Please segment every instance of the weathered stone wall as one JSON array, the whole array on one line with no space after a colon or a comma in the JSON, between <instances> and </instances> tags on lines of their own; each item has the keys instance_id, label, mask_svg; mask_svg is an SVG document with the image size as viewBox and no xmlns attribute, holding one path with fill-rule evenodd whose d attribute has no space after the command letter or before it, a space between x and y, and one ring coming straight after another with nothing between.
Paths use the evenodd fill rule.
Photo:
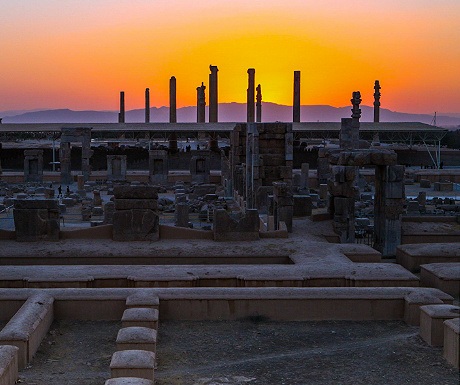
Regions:
<instances>
[{"instance_id":1,"label":"weathered stone wall","mask_svg":"<svg viewBox=\"0 0 460 385\"><path fill-rule=\"evenodd\" d=\"M225 210L221 209L214 210L213 226L214 240L219 241L250 241L259 239L259 218L258 211L253 209L248 209L245 214L237 219L232 218Z\"/></svg>"}]
</instances>

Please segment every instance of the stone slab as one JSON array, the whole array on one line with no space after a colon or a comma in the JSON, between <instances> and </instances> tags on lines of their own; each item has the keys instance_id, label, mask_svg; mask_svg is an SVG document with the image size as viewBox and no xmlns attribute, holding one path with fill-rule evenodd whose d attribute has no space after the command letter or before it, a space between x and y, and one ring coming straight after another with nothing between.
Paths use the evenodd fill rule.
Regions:
<instances>
[{"instance_id":1,"label":"stone slab","mask_svg":"<svg viewBox=\"0 0 460 385\"><path fill-rule=\"evenodd\" d=\"M112 378L123 377L135 377L142 378L154 381L155 354L152 352L141 350L122 350L114 353L110 364L111 376Z\"/></svg>"},{"instance_id":2,"label":"stone slab","mask_svg":"<svg viewBox=\"0 0 460 385\"><path fill-rule=\"evenodd\" d=\"M158 325L159 315L158 310L149 308L131 308L125 310L122 317L122 324L123 328L132 327L143 327L155 329L158 329Z\"/></svg>"},{"instance_id":3,"label":"stone slab","mask_svg":"<svg viewBox=\"0 0 460 385\"><path fill-rule=\"evenodd\" d=\"M442 346L444 342L444 327L443 322L448 319L457 318L460 316L460 308L457 306L446 304L440 304L438 305L426 305L420 307L420 335L430 346Z\"/></svg>"},{"instance_id":4,"label":"stone slab","mask_svg":"<svg viewBox=\"0 0 460 385\"><path fill-rule=\"evenodd\" d=\"M444 336L443 357L452 365L456 368L460 368L460 318L456 318L444 321Z\"/></svg>"}]
</instances>

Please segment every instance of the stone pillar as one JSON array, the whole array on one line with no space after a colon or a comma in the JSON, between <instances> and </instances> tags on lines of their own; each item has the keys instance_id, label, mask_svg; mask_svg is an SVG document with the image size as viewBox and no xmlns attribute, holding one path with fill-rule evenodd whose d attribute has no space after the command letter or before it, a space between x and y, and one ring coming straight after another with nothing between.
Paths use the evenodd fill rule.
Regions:
<instances>
[{"instance_id":1,"label":"stone pillar","mask_svg":"<svg viewBox=\"0 0 460 385\"><path fill-rule=\"evenodd\" d=\"M168 163L168 152L165 150L149 150L149 177L150 183L155 184L166 185L168 181L168 174L169 170Z\"/></svg>"},{"instance_id":2,"label":"stone pillar","mask_svg":"<svg viewBox=\"0 0 460 385\"><path fill-rule=\"evenodd\" d=\"M293 100L293 122L300 122L300 71L294 71L294 79Z\"/></svg>"},{"instance_id":3,"label":"stone pillar","mask_svg":"<svg viewBox=\"0 0 460 385\"><path fill-rule=\"evenodd\" d=\"M361 95L359 91L355 91L357 92L353 92L351 102L353 107L351 111L352 111L352 120L351 124L352 128L352 143L357 145L353 148L359 149L359 134L360 122L359 120L361 116L361 111L360 107L361 99Z\"/></svg>"},{"instance_id":4,"label":"stone pillar","mask_svg":"<svg viewBox=\"0 0 460 385\"><path fill-rule=\"evenodd\" d=\"M256 122L258 122L260 123L262 119L262 98L261 85L259 84L256 89L257 94L256 95Z\"/></svg>"},{"instance_id":5,"label":"stone pillar","mask_svg":"<svg viewBox=\"0 0 460 385\"><path fill-rule=\"evenodd\" d=\"M175 206L175 226L178 227L188 227L189 221L189 207L187 203L177 203Z\"/></svg>"},{"instance_id":6,"label":"stone pillar","mask_svg":"<svg viewBox=\"0 0 460 385\"><path fill-rule=\"evenodd\" d=\"M43 150L37 150L24 150L24 182L43 182Z\"/></svg>"},{"instance_id":7,"label":"stone pillar","mask_svg":"<svg viewBox=\"0 0 460 385\"><path fill-rule=\"evenodd\" d=\"M120 94L120 111L118 117L119 117L118 122L121 123L125 123L125 96L124 91L121 91Z\"/></svg>"},{"instance_id":8,"label":"stone pillar","mask_svg":"<svg viewBox=\"0 0 460 385\"><path fill-rule=\"evenodd\" d=\"M330 166L329 161L326 156L327 152L325 148L321 148L318 150L317 171L317 177L318 185L327 183L327 182L330 177Z\"/></svg>"},{"instance_id":9,"label":"stone pillar","mask_svg":"<svg viewBox=\"0 0 460 385\"><path fill-rule=\"evenodd\" d=\"M150 97L149 88L146 88L145 93L145 123L149 123L150 121Z\"/></svg>"},{"instance_id":10,"label":"stone pillar","mask_svg":"<svg viewBox=\"0 0 460 385\"><path fill-rule=\"evenodd\" d=\"M300 192L308 194L310 193L309 188L309 163L302 163L301 166L300 182L299 191Z\"/></svg>"},{"instance_id":11,"label":"stone pillar","mask_svg":"<svg viewBox=\"0 0 460 385\"><path fill-rule=\"evenodd\" d=\"M209 93L209 122L218 122L218 73L217 75L218 70L217 66L210 65L210 70L211 72L209 76L209 88L210 86Z\"/></svg>"},{"instance_id":12,"label":"stone pillar","mask_svg":"<svg viewBox=\"0 0 460 385\"><path fill-rule=\"evenodd\" d=\"M173 75L170 79L170 120L169 118L170 123L177 123L176 97L176 79ZM172 152L177 152L178 149L177 144L177 134L174 132L172 132L169 137L169 150Z\"/></svg>"},{"instance_id":13,"label":"stone pillar","mask_svg":"<svg viewBox=\"0 0 460 385\"><path fill-rule=\"evenodd\" d=\"M245 193L246 205L247 209L254 209L256 202L256 192L260 186L259 163L259 133L256 124L248 124L246 150L246 184L245 182L246 189Z\"/></svg>"},{"instance_id":14,"label":"stone pillar","mask_svg":"<svg viewBox=\"0 0 460 385\"><path fill-rule=\"evenodd\" d=\"M341 118L341 126L339 140L339 145L341 149L346 150L351 150L358 149L359 145L359 130L356 130L353 124L353 118Z\"/></svg>"},{"instance_id":15,"label":"stone pillar","mask_svg":"<svg viewBox=\"0 0 460 385\"><path fill-rule=\"evenodd\" d=\"M127 164L127 155L107 155L107 180L126 180Z\"/></svg>"},{"instance_id":16,"label":"stone pillar","mask_svg":"<svg viewBox=\"0 0 460 385\"><path fill-rule=\"evenodd\" d=\"M63 142L61 141L59 151L60 170L61 178L61 184L70 184L73 182L71 172L71 144L67 142Z\"/></svg>"},{"instance_id":17,"label":"stone pillar","mask_svg":"<svg viewBox=\"0 0 460 385\"><path fill-rule=\"evenodd\" d=\"M393 165L391 166L376 166L375 177L374 219L374 247L381 252L383 256L396 256L396 247L401 244L401 228L403 208L405 201L404 178L404 166L400 165Z\"/></svg>"},{"instance_id":18,"label":"stone pillar","mask_svg":"<svg viewBox=\"0 0 460 385\"><path fill-rule=\"evenodd\" d=\"M201 87L197 87L197 122L200 123L204 123L205 121L205 109L206 105L205 94L205 90L206 88L202 82Z\"/></svg>"},{"instance_id":19,"label":"stone pillar","mask_svg":"<svg viewBox=\"0 0 460 385\"><path fill-rule=\"evenodd\" d=\"M288 184L284 182L274 182L273 187L275 227L277 231L279 228L279 222L283 221L286 225L288 232L292 232L293 214L293 206L294 204L292 190Z\"/></svg>"},{"instance_id":20,"label":"stone pillar","mask_svg":"<svg viewBox=\"0 0 460 385\"><path fill-rule=\"evenodd\" d=\"M0 143L0 176L2 173L1 159L2 155L2 143Z\"/></svg>"},{"instance_id":21,"label":"stone pillar","mask_svg":"<svg viewBox=\"0 0 460 385\"><path fill-rule=\"evenodd\" d=\"M381 94L380 92L381 86L380 88L379 80L376 80L374 86L374 101L373 106L374 104L374 122L377 123L380 121L380 98Z\"/></svg>"},{"instance_id":22,"label":"stone pillar","mask_svg":"<svg viewBox=\"0 0 460 385\"><path fill-rule=\"evenodd\" d=\"M176 101L176 79L173 75L170 79L170 91L169 89L170 95L170 106L169 117L170 115L169 122L172 123L177 123Z\"/></svg>"},{"instance_id":23,"label":"stone pillar","mask_svg":"<svg viewBox=\"0 0 460 385\"><path fill-rule=\"evenodd\" d=\"M81 131L82 154L82 172L87 182L90 178L91 170L90 163L90 159L94 152L91 149L91 128L83 128Z\"/></svg>"},{"instance_id":24,"label":"stone pillar","mask_svg":"<svg viewBox=\"0 0 460 385\"><path fill-rule=\"evenodd\" d=\"M341 243L355 243L355 201L356 189L355 185L356 167L352 166L332 166L332 177L328 182L330 197L329 211L333 219L333 226L334 230L339 236Z\"/></svg>"},{"instance_id":25,"label":"stone pillar","mask_svg":"<svg viewBox=\"0 0 460 385\"><path fill-rule=\"evenodd\" d=\"M248 76L247 102L247 122L255 122L255 69L251 68L247 70Z\"/></svg>"}]
</instances>

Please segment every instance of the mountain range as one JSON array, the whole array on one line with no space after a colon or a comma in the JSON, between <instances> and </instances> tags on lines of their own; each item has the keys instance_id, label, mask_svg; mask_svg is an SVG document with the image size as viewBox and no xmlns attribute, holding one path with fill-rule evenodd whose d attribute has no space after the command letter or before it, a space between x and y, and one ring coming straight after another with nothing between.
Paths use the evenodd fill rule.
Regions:
<instances>
[{"instance_id":1,"label":"mountain range","mask_svg":"<svg viewBox=\"0 0 460 385\"><path fill-rule=\"evenodd\" d=\"M114 123L118 121L118 111L76 111L68 109L51 109L47 110L19 111L3 111L3 123ZM301 109L301 122L339 122L341 118L351 116L351 106L345 107L334 107L327 105L303 105ZM432 124L434 115L402 113L380 108L380 122L418 122ZM263 102L262 107L262 121L266 122L281 121L292 121L292 107L268 102ZM220 103L219 108L219 122L246 122L246 103ZM456 128L460 126L460 114L450 114L448 115L437 115L436 124L443 127ZM196 122L196 106L177 108L177 122ZM169 107L151 107L150 112L150 122L169 122ZM144 122L144 109L134 109L125 112L125 119L126 123ZM361 122L373 122L373 107L361 105L362 115ZM206 107L206 120L208 116L208 107Z\"/></svg>"}]
</instances>

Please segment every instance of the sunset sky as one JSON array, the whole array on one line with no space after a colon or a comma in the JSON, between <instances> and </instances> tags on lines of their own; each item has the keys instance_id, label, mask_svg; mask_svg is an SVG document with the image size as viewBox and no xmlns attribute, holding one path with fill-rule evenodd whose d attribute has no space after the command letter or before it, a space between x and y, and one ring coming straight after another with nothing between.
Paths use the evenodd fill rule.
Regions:
<instances>
[{"instance_id":1,"label":"sunset sky","mask_svg":"<svg viewBox=\"0 0 460 385\"><path fill-rule=\"evenodd\" d=\"M379 78L382 88L382 107L404 112L423 113L460 112L460 0L454 0L228 0L13 0L0 0L0 111L47 108L118 110L119 91L125 91L127 109L144 108L144 88L150 87L152 107L168 106L169 77L177 77L178 107L196 104L196 88L203 81L207 86L210 63L219 67L219 102L246 102L247 68L256 68L256 84L262 84L263 101L292 105L293 70L301 70L301 104L349 105L352 91L361 90L364 105L372 105L373 81Z\"/></svg>"}]
</instances>

